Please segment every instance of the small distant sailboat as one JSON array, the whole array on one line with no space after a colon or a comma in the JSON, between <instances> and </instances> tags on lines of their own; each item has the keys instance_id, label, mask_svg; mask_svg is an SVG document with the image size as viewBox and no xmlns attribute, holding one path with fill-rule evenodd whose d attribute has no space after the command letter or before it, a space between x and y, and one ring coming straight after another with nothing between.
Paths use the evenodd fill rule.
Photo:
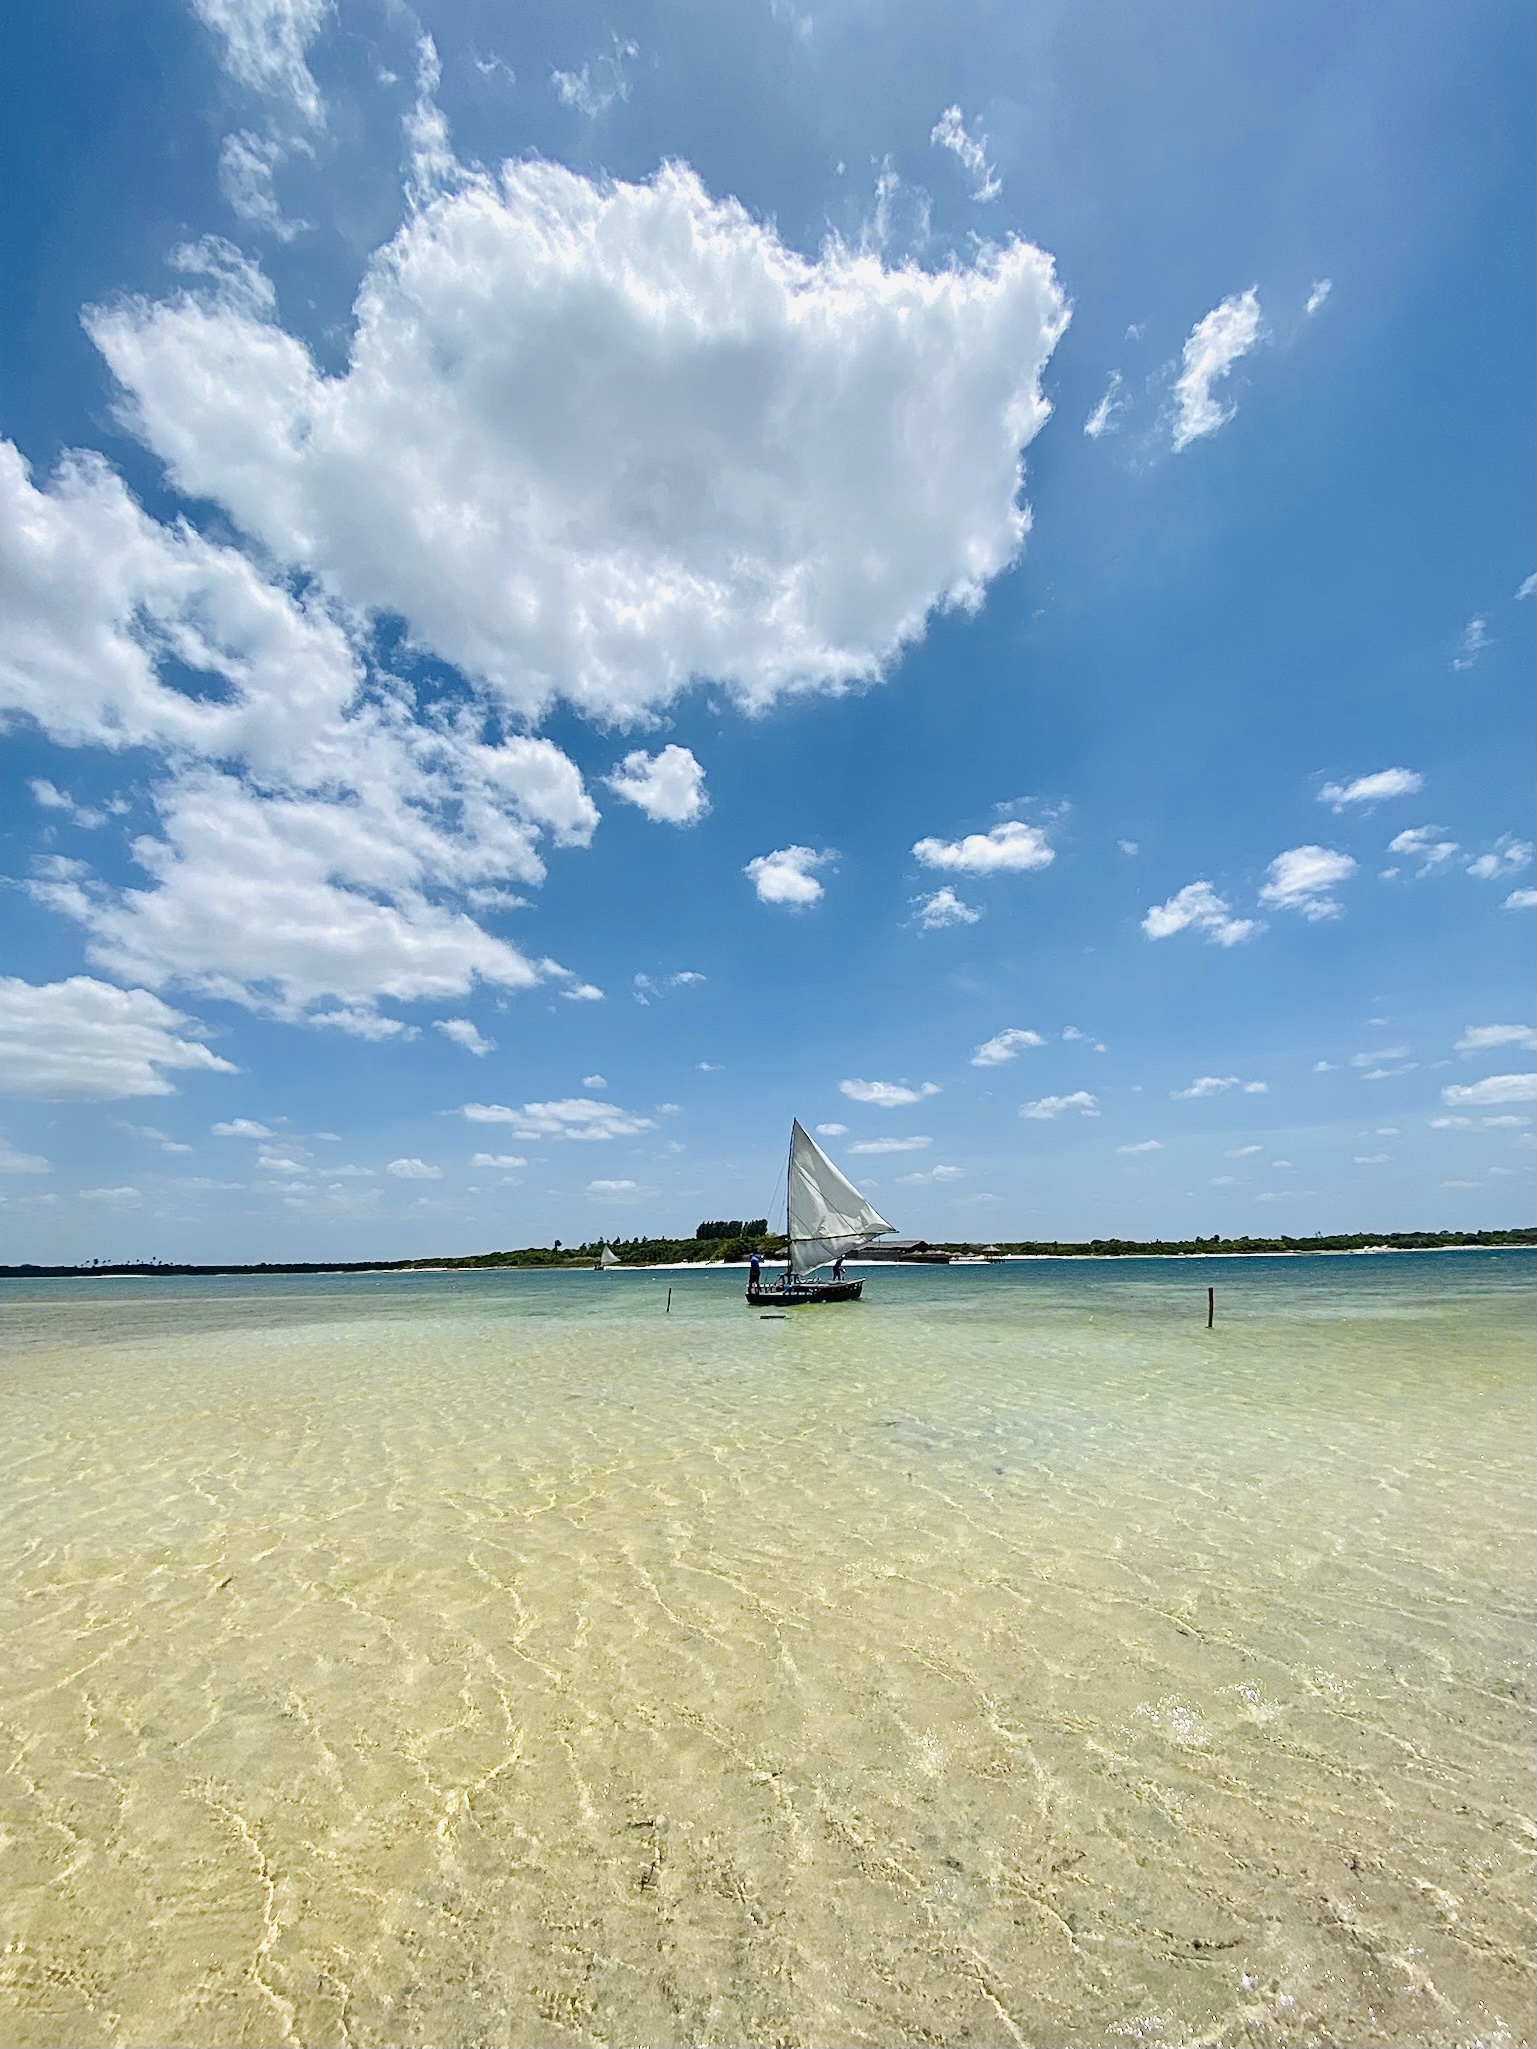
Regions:
<instances>
[{"instance_id":1,"label":"small distant sailboat","mask_svg":"<svg viewBox=\"0 0 1537 2049\"><path fill-rule=\"evenodd\" d=\"M605 1242L601 1247L595 1270L606 1271L619 1266L621 1262L610 1246Z\"/></svg>"},{"instance_id":2,"label":"small distant sailboat","mask_svg":"<svg viewBox=\"0 0 1537 2049\"><path fill-rule=\"evenodd\" d=\"M852 1301L860 1298L864 1280L812 1279L816 1271L894 1230L816 1144L797 1119L792 1122L786 1196L787 1269L781 1281L769 1286L750 1280L747 1293L748 1302L774 1305Z\"/></svg>"}]
</instances>

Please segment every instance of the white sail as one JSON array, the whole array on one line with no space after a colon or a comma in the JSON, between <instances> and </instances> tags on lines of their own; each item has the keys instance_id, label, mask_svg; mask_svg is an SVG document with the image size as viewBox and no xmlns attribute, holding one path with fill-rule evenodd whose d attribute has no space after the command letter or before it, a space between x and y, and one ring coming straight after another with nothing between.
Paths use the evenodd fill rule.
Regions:
<instances>
[{"instance_id":1,"label":"white sail","mask_svg":"<svg viewBox=\"0 0 1537 2049\"><path fill-rule=\"evenodd\" d=\"M793 1123L787 1185L788 1236L791 1268L799 1276L894 1229L828 1158L797 1120Z\"/></svg>"},{"instance_id":2,"label":"white sail","mask_svg":"<svg viewBox=\"0 0 1537 2049\"><path fill-rule=\"evenodd\" d=\"M618 1257L608 1245L604 1244L601 1249L599 1263L601 1269L606 1270L616 1267L620 1264Z\"/></svg>"}]
</instances>

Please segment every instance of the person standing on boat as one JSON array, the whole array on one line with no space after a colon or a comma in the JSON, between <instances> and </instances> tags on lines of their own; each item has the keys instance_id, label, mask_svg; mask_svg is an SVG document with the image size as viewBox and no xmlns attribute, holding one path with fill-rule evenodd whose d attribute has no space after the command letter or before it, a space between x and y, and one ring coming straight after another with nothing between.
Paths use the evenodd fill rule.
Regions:
<instances>
[{"instance_id":1,"label":"person standing on boat","mask_svg":"<svg viewBox=\"0 0 1537 2049\"><path fill-rule=\"evenodd\" d=\"M761 1256L757 1250L752 1250L749 1259L749 1292L754 1293L759 1290L761 1283Z\"/></svg>"},{"instance_id":2,"label":"person standing on boat","mask_svg":"<svg viewBox=\"0 0 1537 2049\"><path fill-rule=\"evenodd\" d=\"M832 1280L836 1283L841 1282L843 1278L844 1262L844 1256L840 1253L834 1261L832 1268Z\"/></svg>"}]
</instances>

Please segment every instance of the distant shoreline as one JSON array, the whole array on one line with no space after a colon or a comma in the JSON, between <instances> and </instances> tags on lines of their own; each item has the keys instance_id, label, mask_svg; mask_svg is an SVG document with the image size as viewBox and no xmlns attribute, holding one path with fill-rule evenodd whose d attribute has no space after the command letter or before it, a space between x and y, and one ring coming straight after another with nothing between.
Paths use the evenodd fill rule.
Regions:
<instances>
[{"instance_id":1,"label":"distant shoreline","mask_svg":"<svg viewBox=\"0 0 1537 2049\"><path fill-rule=\"evenodd\" d=\"M1161 1241L1095 1241L1069 1248L1016 1249L1000 1247L996 1256L1000 1263L1109 1262L1125 1259L1195 1260L1296 1257L1377 1257L1405 1252L1537 1250L1537 1229L1525 1228L1465 1234L1445 1233L1332 1234L1321 1243L1292 1239L1262 1245L1240 1240L1183 1246ZM385 1274L445 1274L591 1271L593 1263L585 1258L537 1257L537 1247L525 1252L400 1261L215 1263L124 1263L81 1266L26 1264L0 1265L0 1279L66 1279L245 1278ZM747 1260L622 1259L610 1272L698 1272L745 1273ZM846 1264L870 1271L912 1264L940 1264L850 1257ZM940 1248L963 1254L981 1249L969 1246ZM783 1255L767 1253L763 1264L773 1267Z\"/></svg>"}]
</instances>

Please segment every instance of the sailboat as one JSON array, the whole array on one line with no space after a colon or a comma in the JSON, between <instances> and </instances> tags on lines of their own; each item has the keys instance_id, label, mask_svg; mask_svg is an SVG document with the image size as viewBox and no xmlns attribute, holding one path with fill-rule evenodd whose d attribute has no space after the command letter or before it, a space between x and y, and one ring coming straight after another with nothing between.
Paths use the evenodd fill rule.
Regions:
<instances>
[{"instance_id":1,"label":"sailboat","mask_svg":"<svg viewBox=\"0 0 1537 2049\"><path fill-rule=\"evenodd\" d=\"M748 1302L781 1305L848 1301L860 1299L864 1280L813 1279L817 1270L896 1228L885 1220L821 1150L797 1119L792 1124L786 1192L787 1269L781 1281L769 1287L750 1279L747 1294Z\"/></svg>"},{"instance_id":2,"label":"sailboat","mask_svg":"<svg viewBox=\"0 0 1537 2049\"><path fill-rule=\"evenodd\" d=\"M607 1271L620 1265L619 1259L610 1246L604 1243L601 1248L599 1258L596 1264L596 1270Z\"/></svg>"}]
</instances>

